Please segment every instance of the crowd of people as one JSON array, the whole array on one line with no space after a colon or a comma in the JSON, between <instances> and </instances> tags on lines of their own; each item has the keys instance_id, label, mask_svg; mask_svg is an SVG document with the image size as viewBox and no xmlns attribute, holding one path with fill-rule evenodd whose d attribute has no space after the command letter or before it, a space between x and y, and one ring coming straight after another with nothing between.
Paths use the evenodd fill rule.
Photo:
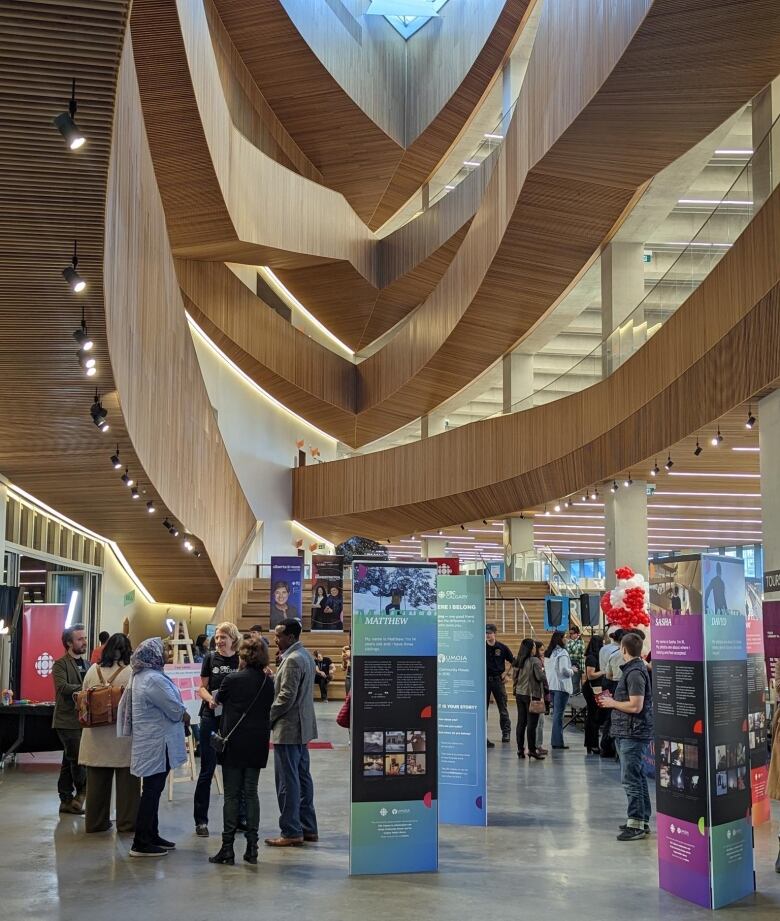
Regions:
<instances>
[{"instance_id":1,"label":"crowd of people","mask_svg":"<svg viewBox=\"0 0 780 921\"><path fill-rule=\"evenodd\" d=\"M85 659L87 641L84 625L75 624L62 631L64 655L54 663L55 704L53 723L64 748L58 783L61 813L84 815L86 833L109 831L112 788L115 792L117 832L133 834L131 857L163 857L177 846L160 835L158 816L160 798L170 771L186 761L185 736L190 732L190 718L178 687L165 672L166 653L160 637L146 639L133 650L125 634L101 635L91 666ZM211 864L235 864L234 842L237 833L243 832L247 843L243 858L250 865L258 862L260 771L267 766L272 738L280 835L264 839L269 847L289 847L319 840L307 744L317 736L313 689L317 673L325 674L321 656L319 666L300 641L301 621L289 618L276 625L273 633L277 649L276 670L272 673L268 645L258 626L243 637L234 624L225 621L216 628L213 650L201 648L200 769L193 802L196 835L207 837L211 786L216 764L222 767L224 798L221 848L210 860ZM89 713L89 690L110 690L119 704L114 717L92 726L83 716Z\"/></svg>"},{"instance_id":2,"label":"crowd of people","mask_svg":"<svg viewBox=\"0 0 780 921\"><path fill-rule=\"evenodd\" d=\"M559 631L553 633L547 647L532 638L523 638L516 658L506 645L498 640L496 626L489 623L486 627L487 704L493 699L497 705L503 744L511 742L511 721L507 704L506 681L510 674L517 709L516 740L518 758L542 761L549 752L543 746L544 715L552 715L551 746L553 750L568 751L564 733L564 716L571 697L575 692L583 695L586 707L584 745L588 754L618 759L627 802L627 817L617 836L620 841L640 840L650 833L651 804L644 766L644 758L653 735L651 663L643 658L644 634L640 630L629 631L608 627L604 636L592 635L586 647L578 625L571 624L567 635Z\"/></svg>"}]
</instances>

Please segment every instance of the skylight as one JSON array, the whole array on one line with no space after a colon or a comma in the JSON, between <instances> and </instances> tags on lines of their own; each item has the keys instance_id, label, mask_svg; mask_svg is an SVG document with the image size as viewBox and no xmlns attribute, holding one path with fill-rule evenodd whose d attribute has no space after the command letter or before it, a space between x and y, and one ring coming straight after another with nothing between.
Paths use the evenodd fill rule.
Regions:
<instances>
[{"instance_id":1,"label":"skylight","mask_svg":"<svg viewBox=\"0 0 780 921\"><path fill-rule=\"evenodd\" d=\"M409 38L425 25L429 20L438 16L438 11L448 0L372 0L365 15L381 15L400 33L405 40Z\"/></svg>"}]
</instances>

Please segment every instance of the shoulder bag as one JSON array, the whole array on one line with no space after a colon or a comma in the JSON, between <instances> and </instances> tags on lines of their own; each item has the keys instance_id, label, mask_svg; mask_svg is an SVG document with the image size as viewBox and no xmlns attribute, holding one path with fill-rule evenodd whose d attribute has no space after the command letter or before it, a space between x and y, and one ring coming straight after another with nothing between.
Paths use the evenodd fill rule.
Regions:
<instances>
[{"instance_id":1,"label":"shoulder bag","mask_svg":"<svg viewBox=\"0 0 780 921\"><path fill-rule=\"evenodd\" d=\"M262 683L255 696L246 710L240 717L230 731L224 737L219 730L212 734L210 740L210 744L213 750L218 754L224 753L230 738L247 715L258 699L264 687L268 677L264 674Z\"/></svg>"},{"instance_id":2,"label":"shoulder bag","mask_svg":"<svg viewBox=\"0 0 780 921\"><path fill-rule=\"evenodd\" d=\"M545 711L545 704L543 690L543 686L540 681L536 683L540 685L540 698L535 698L532 690L531 692L528 707L529 713L542 715ZM529 679L529 690L531 690L535 680L535 672L534 663L531 663L531 675Z\"/></svg>"}]
</instances>

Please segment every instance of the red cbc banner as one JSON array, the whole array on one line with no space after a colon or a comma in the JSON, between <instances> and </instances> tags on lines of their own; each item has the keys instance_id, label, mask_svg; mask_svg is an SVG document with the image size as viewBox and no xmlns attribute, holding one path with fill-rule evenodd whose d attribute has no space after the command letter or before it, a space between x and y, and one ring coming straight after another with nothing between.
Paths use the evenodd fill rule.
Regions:
<instances>
[{"instance_id":1,"label":"red cbc banner","mask_svg":"<svg viewBox=\"0 0 780 921\"><path fill-rule=\"evenodd\" d=\"M20 699L28 699L34 702L52 701L55 697L52 669L55 660L64 654L61 637L67 615L67 604L29 604L23 608L22 647L19 694Z\"/></svg>"},{"instance_id":2,"label":"red cbc banner","mask_svg":"<svg viewBox=\"0 0 780 921\"><path fill-rule=\"evenodd\" d=\"M460 575L459 562L459 558L455 557L439 558L429 557L427 562L435 563L437 566L437 574L442 575Z\"/></svg>"}]
</instances>

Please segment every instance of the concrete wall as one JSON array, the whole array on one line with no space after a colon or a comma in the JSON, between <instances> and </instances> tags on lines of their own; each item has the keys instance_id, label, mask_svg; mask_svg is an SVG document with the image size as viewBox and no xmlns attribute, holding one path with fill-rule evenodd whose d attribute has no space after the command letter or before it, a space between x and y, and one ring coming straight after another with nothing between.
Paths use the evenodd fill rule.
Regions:
<instances>
[{"instance_id":1,"label":"concrete wall","mask_svg":"<svg viewBox=\"0 0 780 921\"><path fill-rule=\"evenodd\" d=\"M305 535L291 526L291 472L298 450L296 443L299 439L304 441L305 451L311 446L319 448L324 461L336 458L336 441L280 407L263 395L236 370L226 363L196 332L193 339L202 374L212 406L216 412L218 426L240 484L253 512L262 523L261 558L256 562L269 562L271 555L295 555L294 540ZM304 548L313 539L304 536Z\"/></svg>"},{"instance_id":2,"label":"concrete wall","mask_svg":"<svg viewBox=\"0 0 780 921\"><path fill-rule=\"evenodd\" d=\"M110 633L122 632L125 618L129 620L131 641L134 647L148 637L166 635L165 618L183 619L187 621L190 635L193 639L200 633L204 632L205 624L211 620L213 608L170 605L160 602L152 604L147 601L124 570L111 550L106 548L102 587L101 611L96 631L106 630ZM125 596L135 589L133 602L125 605Z\"/></svg>"}]
</instances>

